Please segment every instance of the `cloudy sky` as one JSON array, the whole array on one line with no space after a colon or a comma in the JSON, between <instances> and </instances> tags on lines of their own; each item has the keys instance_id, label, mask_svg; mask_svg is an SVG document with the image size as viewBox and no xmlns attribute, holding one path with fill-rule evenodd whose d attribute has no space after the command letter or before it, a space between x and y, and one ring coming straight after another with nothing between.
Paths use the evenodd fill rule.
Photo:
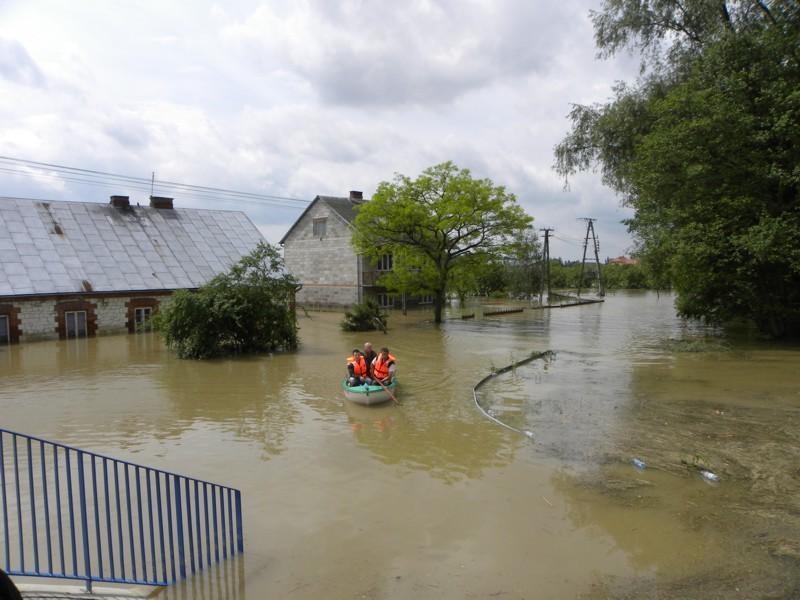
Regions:
<instances>
[{"instance_id":1,"label":"cloudy sky","mask_svg":"<svg viewBox=\"0 0 800 600\"><path fill-rule=\"evenodd\" d=\"M602 258L627 253L632 243L621 220L630 214L591 172L572 180L569 192L552 169L553 147L567 132L570 103L591 103L608 99L613 81L636 76L636 59L625 56L609 61L596 60L589 13L600 1L445 0L367 1L298 0L205 2L0 0L0 156L149 178L171 181L309 200L318 194L345 196L349 190L362 190L366 197L397 172L414 177L424 168L448 160L507 187L535 220L535 226L556 229L550 255L579 260L586 223L580 217L595 217ZM7 162L0 164L0 195L60 200L107 201L108 194L127 194L144 204L149 192L120 185L90 186L31 171ZM174 194L176 205L244 210L272 243L278 241L301 211L301 207L212 200L191 194Z\"/></svg>"}]
</instances>

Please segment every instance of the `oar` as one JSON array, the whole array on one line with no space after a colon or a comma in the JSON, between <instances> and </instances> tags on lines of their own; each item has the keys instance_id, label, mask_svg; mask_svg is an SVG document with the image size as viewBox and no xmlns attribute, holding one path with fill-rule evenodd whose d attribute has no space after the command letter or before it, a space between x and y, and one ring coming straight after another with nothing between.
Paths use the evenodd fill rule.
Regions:
<instances>
[{"instance_id":1,"label":"oar","mask_svg":"<svg viewBox=\"0 0 800 600\"><path fill-rule=\"evenodd\" d=\"M399 405L400 403L387 386L383 384L381 380L376 378L375 381L377 381L382 388L388 393L390 397L394 402L395 403Z\"/></svg>"}]
</instances>

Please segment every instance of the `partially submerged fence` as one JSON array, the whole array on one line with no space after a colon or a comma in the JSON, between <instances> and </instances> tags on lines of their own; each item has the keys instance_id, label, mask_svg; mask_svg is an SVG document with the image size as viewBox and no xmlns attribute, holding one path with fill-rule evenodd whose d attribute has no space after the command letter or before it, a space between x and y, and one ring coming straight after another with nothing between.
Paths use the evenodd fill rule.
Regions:
<instances>
[{"instance_id":1,"label":"partially submerged fence","mask_svg":"<svg viewBox=\"0 0 800 600\"><path fill-rule=\"evenodd\" d=\"M150 585L167 585L243 551L241 492L236 489L112 458L0 428L0 490L2 506L2 561L2 568L11 575L83 580L90 590L92 582L103 582Z\"/></svg>"}]
</instances>

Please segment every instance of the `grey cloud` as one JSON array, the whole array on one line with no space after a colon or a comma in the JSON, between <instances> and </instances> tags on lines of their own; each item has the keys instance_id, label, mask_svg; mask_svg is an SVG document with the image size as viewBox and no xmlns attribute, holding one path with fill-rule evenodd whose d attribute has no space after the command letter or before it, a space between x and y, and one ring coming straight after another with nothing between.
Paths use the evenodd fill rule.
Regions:
<instances>
[{"instance_id":1,"label":"grey cloud","mask_svg":"<svg viewBox=\"0 0 800 600\"><path fill-rule=\"evenodd\" d=\"M554 55L565 43L562 31L586 9L572 9L569 4L534 3L515 0L501 0L483 5L452 0L424 2L358 4L357 11L342 5L332 8L330 2L315 0L304 4L291 16L292 33L275 34L287 17L260 13L237 31L258 60L263 53L273 53L282 65L309 82L324 101L331 104L359 106L389 106L415 104L447 103L472 90L487 87L495 83L547 70Z\"/></svg>"},{"instance_id":2,"label":"grey cloud","mask_svg":"<svg viewBox=\"0 0 800 600\"><path fill-rule=\"evenodd\" d=\"M23 45L14 40L0 39L0 77L16 83L37 87L45 87L46 79L44 75Z\"/></svg>"},{"instance_id":3,"label":"grey cloud","mask_svg":"<svg viewBox=\"0 0 800 600\"><path fill-rule=\"evenodd\" d=\"M143 125L123 124L111 124L105 128L105 133L124 147L130 149L135 150L143 148L149 143L149 136Z\"/></svg>"}]
</instances>

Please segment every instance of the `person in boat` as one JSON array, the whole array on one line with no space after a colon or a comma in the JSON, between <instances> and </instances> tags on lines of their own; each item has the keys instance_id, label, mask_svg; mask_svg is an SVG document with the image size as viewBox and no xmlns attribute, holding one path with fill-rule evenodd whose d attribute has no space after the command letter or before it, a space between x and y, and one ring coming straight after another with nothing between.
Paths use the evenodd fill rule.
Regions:
<instances>
[{"instance_id":1,"label":"person in boat","mask_svg":"<svg viewBox=\"0 0 800 600\"><path fill-rule=\"evenodd\" d=\"M347 358L348 385L352 387L362 385L368 382L369 367L364 356L358 348L352 350L353 351L351 356Z\"/></svg>"},{"instance_id":2,"label":"person in boat","mask_svg":"<svg viewBox=\"0 0 800 600\"><path fill-rule=\"evenodd\" d=\"M372 364L372 375L374 379L379 381L384 385L389 385L393 379L396 367L396 358L390 354L388 347L383 347L380 352L374 360Z\"/></svg>"},{"instance_id":3,"label":"person in boat","mask_svg":"<svg viewBox=\"0 0 800 600\"><path fill-rule=\"evenodd\" d=\"M365 342L364 347L363 354L368 367L368 377L372 378L372 365L377 355L372 346L371 342Z\"/></svg>"}]
</instances>

